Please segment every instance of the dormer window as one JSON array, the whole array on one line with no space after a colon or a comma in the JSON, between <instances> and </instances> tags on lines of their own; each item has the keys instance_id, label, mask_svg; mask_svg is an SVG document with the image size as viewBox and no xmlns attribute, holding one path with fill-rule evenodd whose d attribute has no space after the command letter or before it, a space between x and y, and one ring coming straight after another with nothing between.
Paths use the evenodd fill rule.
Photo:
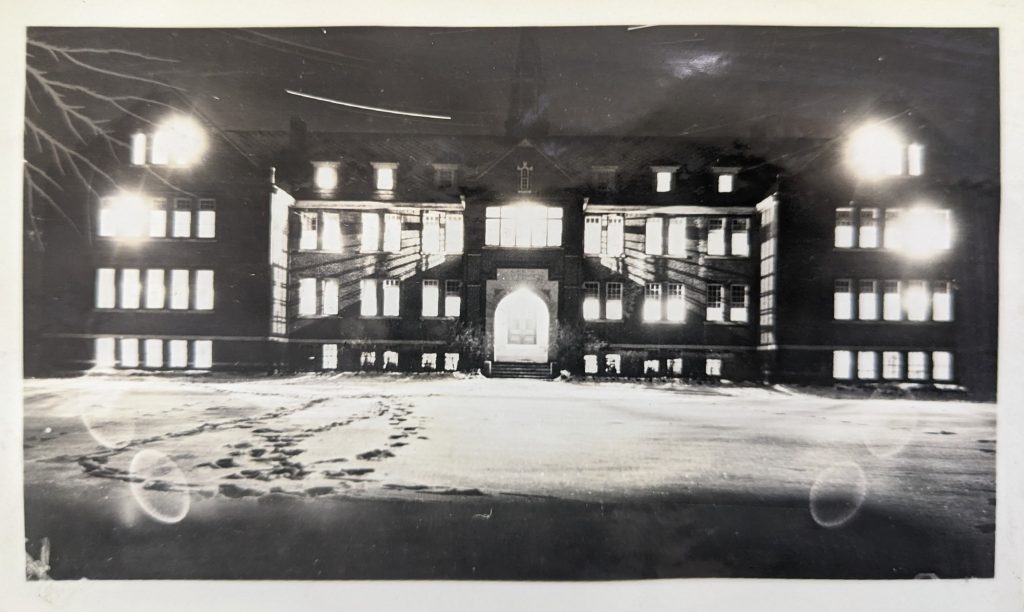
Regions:
<instances>
[{"instance_id":1,"label":"dormer window","mask_svg":"<svg viewBox=\"0 0 1024 612\"><path fill-rule=\"evenodd\" d=\"M596 191L603 192L611 192L615 190L615 182L617 167L613 166L593 166L594 187Z\"/></svg>"},{"instance_id":2,"label":"dormer window","mask_svg":"<svg viewBox=\"0 0 1024 612\"><path fill-rule=\"evenodd\" d=\"M656 192L661 193L671 192L675 186L675 173L678 169L678 166L653 166L652 170L655 174L655 188Z\"/></svg>"},{"instance_id":3,"label":"dormer window","mask_svg":"<svg viewBox=\"0 0 1024 612\"><path fill-rule=\"evenodd\" d=\"M532 189L532 174L533 168L532 166L528 166L526 161L523 161L517 168L519 175L519 186L518 191L521 193L529 193Z\"/></svg>"},{"instance_id":4,"label":"dormer window","mask_svg":"<svg viewBox=\"0 0 1024 612\"><path fill-rule=\"evenodd\" d=\"M384 192L391 192L395 189L396 181L396 177L397 163L393 163L373 162L374 174L374 186L377 191Z\"/></svg>"},{"instance_id":5,"label":"dormer window","mask_svg":"<svg viewBox=\"0 0 1024 612\"><path fill-rule=\"evenodd\" d=\"M135 133L131 139L131 161L132 165L143 165L146 163L147 147L147 136L142 133Z\"/></svg>"},{"instance_id":6,"label":"dormer window","mask_svg":"<svg viewBox=\"0 0 1024 612\"><path fill-rule=\"evenodd\" d=\"M716 175L716 187L718 193L732 193L735 188L735 179L738 169L734 168L715 168L714 171Z\"/></svg>"},{"instance_id":7,"label":"dormer window","mask_svg":"<svg viewBox=\"0 0 1024 612\"><path fill-rule=\"evenodd\" d=\"M320 191L332 191L336 189L339 181L338 169L340 164L337 162L313 162L314 170L314 174L313 179L316 189Z\"/></svg>"},{"instance_id":8,"label":"dormer window","mask_svg":"<svg viewBox=\"0 0 1024 612\"><path fill-rule=\"evenodd\" d=\"M456 178L457 164L434 164L435 174L435 184L438 189L445 190L454 188L456 185Z\"/></svg>"},{"instance_id":9,"label":"dormer window","mask_svg":"<svg viewBox=\"0 0 1024 612\"><path fill-rule=\"evenodd\" d=\"M924 168L924 146L917 143L912 143L907 147L908 167L908 174L911 176L922 176Z\"/></svg>"},{"instance_id":10,"label":"dormer window","mask_svg":"<svg viewBox=\"0 0 1024 612\"><path fill-rule=\"evenodd\" d=\"M148 163L154 165L189 166L198 161L206 149L206 137L201 127L195 120L185 116L173 116L165 121L150 135L139 132L132 135L130 142L130 160L132 165L144 165Z\"/></svg>"}]
</instances>

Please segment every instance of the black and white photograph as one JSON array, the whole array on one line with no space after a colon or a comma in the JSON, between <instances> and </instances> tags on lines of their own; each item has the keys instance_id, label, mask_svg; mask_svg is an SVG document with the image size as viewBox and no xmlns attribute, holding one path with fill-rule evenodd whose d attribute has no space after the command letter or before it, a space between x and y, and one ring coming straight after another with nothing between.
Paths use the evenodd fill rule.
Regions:
<instances>
[{"instance_id":1,"label":"black and white photograph","mask_svg":"<svg viewBox=\"0 0 1024 612\"><path fill-rule=\"evenodd\" d=\"M388 25L325 20L323 25L200 27L29 24L23 31L23 123L18 142L21 223L11 233L19 241L20 349L19 484L25 581L298 581L311 583L676 583L680 579L798 579L802 581L990 581L997 577L997 509L1007 494L996 483L1003 383L1000 294L1016 263L1000 257L1002 197L1001 28L994 26L692 24L679 14L670 24Z\"/></svg>"}]
</instances>

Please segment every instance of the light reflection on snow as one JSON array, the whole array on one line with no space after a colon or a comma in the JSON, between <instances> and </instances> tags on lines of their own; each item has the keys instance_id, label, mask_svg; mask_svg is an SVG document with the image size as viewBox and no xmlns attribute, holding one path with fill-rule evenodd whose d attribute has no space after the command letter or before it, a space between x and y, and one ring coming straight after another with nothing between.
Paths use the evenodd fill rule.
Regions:
<instances>
[{"instance_id":1,"label":"light reflection on snow","mask_svg":"<svg viewBox=\"0 0 1024 612\"><path fill-rule=\"evenodd\" d=\"M850 521L857 513L867 496L867 482L864 470L855 462L843 462L820 471L810 491L810 512L813 519L822 527L831 528L839 527Z\"/></svg>"},{"instance_id":2,"label":"light reflection on snow","mask_svg":"<svg viewBox=\"0 0 1024 612\"><path fill-rule=\"evenodd\" d=\"M132 459L129 470L132 481L130 485L133 496L143 510L154 519L161 522L171 524L179 522L188 514L190 506L190 497L186 485L186 477L184 473L173 460L163 453L149 449L138 452Z\"/></svg>"}]
</instances>

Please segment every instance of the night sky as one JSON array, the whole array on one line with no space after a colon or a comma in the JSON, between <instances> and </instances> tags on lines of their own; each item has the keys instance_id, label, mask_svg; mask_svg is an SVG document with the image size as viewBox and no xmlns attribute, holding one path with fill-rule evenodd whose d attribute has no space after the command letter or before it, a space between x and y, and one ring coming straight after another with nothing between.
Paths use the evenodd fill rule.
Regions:
<instances>
[{"instance_id":1,"label":"night sky","mask_svg":"<svg viewBox=\"0 0 1024 612\"><path fill-rule=\"evenodd\" d=\"M629 31L624 27L542 28L533 30L544 78L538 108L557 134L655 134L742 138L751 135L833 137L863 121L878 98L900 99L955 140L995 163L998 152L998 35L996 30L736 27L654 27ZM30 28L29 37L67 47L118 48L176 61L165 62L128 56L93 54L89 59L99 65L156 79L184 89L204 113L227 129L286 129L290 116L302 116L312 129L382 132L501 134L508 109L519 30L506 28L445 29L414 28L192 29L138 30ZM30 49L29 61L61 79L108 91L150 94L154 87L136 82L126 86ZM286 88L349 102L406 111L450 115L452 120L411 119L352 109L287 95ZM87 111L113 118L117 111L94 100L82 99Z\"/></svg>"}]
</instances>

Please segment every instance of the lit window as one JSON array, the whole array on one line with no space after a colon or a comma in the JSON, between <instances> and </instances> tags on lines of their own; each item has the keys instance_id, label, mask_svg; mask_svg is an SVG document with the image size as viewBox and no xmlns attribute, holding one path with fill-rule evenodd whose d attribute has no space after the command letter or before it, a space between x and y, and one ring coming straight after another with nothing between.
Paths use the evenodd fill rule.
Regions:
<instances>
[{"instance_id":1,"label":"lit window","mask_svg":"<svg viewBox=\"0 0 1024 612\"><path fill-rule=\"evenodd\" d=\"M864 208L859 211L860 226L859 227L859 247L864 248L877 248L879 245L878 241L879 237L878 230L878 209L872 208Z\"/></svg>"},{"instance_id":2,"label":"lit window","mask_svg":"<svg viewBox=\"0 0 1024 612\"><path fill-rule=\"evenodd\" d=\"M882 354L883 364L882 377L888 380L897 380L902 378L902 353L895 351L887 351Z\"/></svg>"},{"instance_id":3,"label":"lit window","mask_svg":"<svg viewBox=\"0 0 1024 612\"><path fill-rule=\"evenodd\" d=\"M216 209L215 200L211 199L200 199L198 203L197 238L214 238L216 230Z\"/></svg>"},{"instance_id":4,"label":"lit window","mask_svg":"<svg viewBox=\"0 0 1024 612\"><path fill-rule=\"evenodd\" d=\"M301 316L312 316L316 314L317 306L316 283L316 279L312 278L303 278L299 280L299 297L298 314Z\"/></svg>"},{"instance_id":5,"label":"lit window","mask_svg":"<svg viewBox=\"0 0 1024 612\"><path fill-rule=\"evenodd\" d=\"M911 321L924 321L928 320L928 314L929 298L927 286L927 282L919 280L912 280L907 282L907 290L905 296L906 303L905 307L907 314L907 319Z\"/></svg>"},{"instance_id":6,"label":"lit window","mask_svg":"<svg viewBox=\"0 0 1024 612\"><path fill-rule=\"evenodd\" d=\"M299 250L316 250L318 246L318 216L316 212L303 211L299 213L300 217L301 229L299 245Z\"/></svg>"},{"instance_id":7,"label":"lit window","mask_svg":"<svg viewBox=\"0 0 1024 612\"><path fill-rule=\"evenodd\" d=\"M187 238L191 237L192 214L192 205L191 201L187 199L177 198L175 201L175 208L173 214L173 219L172 236L176 238Z\"/></svg>"},{"instance_id":8,"label":"lit window","mask_svg":"<svg viewBox=\"0 0 1024 612\"><path fill-rule=\"evenodd\" d=\"M440 293L438 280L424 280L422 288L422 303L421 316L426 317L434 317L438 316L439 310L439 305Z\"/></svg>"},{"instance_id":9,"label":"lit window","mask_svg":"<svg viewBox=\"0 0 1024 612\"><path fill-rule=\"evenodd\" d=\"M317 189L323 191L332 191L338 186L338 162L313 162L314 166L314 183Z\"/></svg>"},{"instance_id":10,"label":"lit window","mask_svg":"<svg viewBox=\"0 0 1024 612\"><path fill-rule=\"evenodd\" d=\"M723 174L719 174L717 184L719 193L729 193L733 191L734 187L734 181L735 175L731 173L725 173Z\"/></svg>"},{"instance_id":11,"label":"lit window","mask_svg":"<svg viewBox=\"0 0 1024 612\"><path fill-rule=\"evenodd\" d=\"M750 255L749 236L749 219L743 218L738 218L730 220L731 240L731 253L733 256L746 257Z\"/></svg>"},{"instance_id":12,"label":"lit window","mask_svg":"<svg viewBox=\"0 0 1024 612\"><path fill-rule=\"evenodd\" d=\"M448 213L444 215L445 241L445 252L449 254L462 253L464 245L463 215L459 213Z\"/></svg>"},{"instance_id":13,"label":"lit window","mask_svg":"<svg viewBox=\"0 0 1024 612\"><path fill-rule=\"evenodd\" d=\"M946 209L935 209L920 207L906 211L901 228L902 234L902 241L901 250L906 254L912 257L927 257L933 255L938 251L951 249L953 234L951 212Z\"/></svg>"},{"instance_id":14,"label":"lit window","mask_svg":"<svg viewBox=\"0 0 1024 612\"><path fill-rule=\"evenodd\" d=\"M136 309L140 307L141 291L141 274L139 269L122 269L121 276L120 308L127 309Z\"/></svg>"},{"instance_id":15,"label":"lit window","mask_svg":"<svg viewBox=\"0 0 1024 612\"><path fill-rule=\"evenodd\" d=\"M422 353L421 362L421 369L431 371L437 369L437 353Z\"/></svg>"},{"instance_id":16,"label":"lit window","mask_svg":"<svg viewBox=\"0 0 1024 612\"><path fill-rule=\"evenodd\" d=\"M171 340L168 342L169 348L169 367L174 368L185 368L188 364L187 340Z\"/></svg>"},{"instance_id":17,"label":"lit window","mask_svg":"<svg viewBox=\"0 0 1024 612\"><path fill-rule=\"evenodd\" d=\"M128 368L137 368L139 365L139 340L136 338L123 338L119 340L120 358L120 366Z\"/></svg>"},{"instance_id":18,"label":"lit window","mask_svg":"<svg viewBox=\"0 0 1024 612\"><path fill-rule=\"evenodd\" d=\"M362 351L360 357L360 363L361 367L366 368L371 368L375 366L376 362L376 351Z\"/></svg>"},{"instance_id":19,"label":"lit window","mask_svg":"<svg viewBox=\"0 0 1024 612\"><path fill-rule=\"evenodd\" d=\"M141 133L134 133L131 138L131 165L144 165L146 158L147 138L145 134Z\"/></svg>"},{"instance_id":20,"label":"lit window","mask_svg":"<svg viewBox=\"0 0 1024 612\"><path fill-rule=\"evenodd\" d=\"M167 231L167 213L165 200L157 198L151 201L151 207L149 217L149 237L162 238L166 237Z\"/></svg>"},{"instance_id":21,"label":"lit window","mask_svg":"<svg viewBox=\"0 0 1024 612\"><path fill-rule=\"evenodd\" d=\"M659 217L649 217L646 219L645 250L646 254L651 255L663 255L663 219Z\"/></svg>"},{"instance_id":22,"label":"lit window","mask_svg":"<svg viewBox=\"0 0 1024 612\"><path fill-rule=\"evenodd\" d=\"M521 193L527 193L531 191L532 187L532 176L533 167L529 165L524 161L516 168L519 174L519 187L518 191Z\"/></svg>"},{"instance_id":23,"label":"lit window","mask_svg":"<svg viewBox=\"0 0 1024 612\"><path fill-rule=\"evenodd\" d=\"M339 311L339 281L335 278L326 278L321 280L321 314L330 316L337 315Z\"/></svg>"},{"instance_id":24,"label":"lit window","mask_svg":"<svg viewBox=\"0 0 1024 612\"><path fill-rule=\"evenodd\" d=\"M852 248L854 244L853 221L853 208L837 208L836 213L835 238L834 246L840 248Z\"/></svg>"},{"instance_id":25,"label":"lit window","mask_svg":"<svg viewBox=\"0 0 1024 612\"><path fill-rule=\"evenodd\" d=\"M165 271L162 269L150 269L146 271L145 288L145 296L144 307L148 309L159 309L164 307L165 299Z\"/></svg>"},{"instance_id":26,"label":"lit window","mask_svg":"<svg viewBox=\"0 0 1024 612\"><path fill-rule=\"evenodd\" d=\"M148 368L159 368L163 366L163 341L160 339L146 339L144 342L144 366Z\"/></svg>"},{"instance_id":27,"label":"lit window","mask_svg":"<svg viewBox=\"0 0 1024 612\"><path fill-rule=\"evenodd\" d=\"M924 170L924 145L913 143L907 147L908 167L908 174L912 176L919 176L923 174Z\"/></svg>"},{"instance_id":28,"label":"lit window","mask_svg":"<svg viewBox=\"0 0 1024 612\"><path fill-rule=\"evenodd\" d=\"M649 375L658 374L660 370L660 361L657 359L649 359L644 361L644 371L645 375Z\"/></svg>"},{"instance_id":29,"label":"lit window","mask_svg":"<svg viewBox=\"0 0 1024 612\"><path fill-rule=\"evenodd\" d=\"M857 359L858 379L869 380L877 378L877 353L870 351L859 351Z\"/></svg>"},{"instance_id":30,"label":"lit window","mask_svg":"<svg viewBox=\"0 0 1024 612\"><path fill-rule=\"evenodd\" d=\"M117 215L114 206L114 198L103 198L100 203L97 226L97 234L102 237L111 237L116 235L117 231Z\"/></svg>"},{"instance_id":31,"label":"lit window","mask_svg":"<svg viewBox=\"0 0 1024 612\"><path fill-rule=\"evenodd\" d=\"M584 253L589 254L596 255L601 253L601 216L586 216L584 224Z\"/></svg>"},{"instance_id":32,"label":"lit window","mask_svg":"<svg viewBox=\"0 0 1024 612\"><path fill-rule=\"evenodd\" d=\"M834 296L834 319L839 320L849 320L853 318L853 304L852 281L848 279L839 279L835 281Z\"/></svg>"},{"instance_id":33,"label":"lit window","mask_svg":"<svg viewBox=\"0 0 1024 612\"><path fill-rule=\"evenodd\" d=\"M171 295L170 302L171 309L188 309L189 305L189 270L176 269L171 271L170 276Z\"/></svg>"},{"instance_id":34,"label":"lit window","mask_svg":"<svg viewBox=\"0 0 1024 612\"><path fill-rule=\"evenodd\" d=\"M672 187L672 173L668 171L658 171L656 174L656 192L662 193L671 191Z\"/></svg>"},{"instance_id":35,"label":"lit window","mask_svg":"<svg viewBox=\"0 0 1024 612\"><path fill-rule=\"evenodd\" d=\"M847 380L852 378L852 368L853 364L851 351L837 350L833 352L833 378L843 380Z\"/></svg>"},{"instance_id":36,"label":"lit window","mask_svg":"<svg viewBox=\"0 0 1024 612\"><path fill-rule=\"evenodd\" d=\"M725 228L724 219L720 218L713 218L708 220L708 231L707 254L714 256L722 256L726 254Z\"/></svg>"},{"instance_id":37,"label":"lit window","mask_svg":"<svg viewBox=\"0 0 1024 612\"><path fill-rule=\"evenodd\" d=\"M669 256L686 256L687 252L686 229L686 217L673 217L669 219L668 230L668 242L667 251Z\"/></svg>"},{"instance_id":38,"label":"lit window","mask_svg":"<svg viewBox=\"0 0 1024 612\"><path fill-rule=\"evenodd\" d=\"M705 375L711 377L721 377L722 373L722 360L719 358L710 358L705 360Z\"/></svg>"},{"instance_id":39,"label":"lit window","mask_svg":"<svg viewBox=\"0 0 1024 612\"><path fill-rule=\"evenodd\" d=\"M193 368L207 369L212 367L212 341L208 340L197 340L193 342Z\"/></svg>"},{"instance_id":40,"label":"lit window","mask_svg":"<svg viewBox=\"0 0 1024 612\"><path fill-rule=\"evenodd\" d=\"M384 351L382 356L383 358L382 368L385 370L393 370L397 369L398 365L398 353L394 351Z\"/></svg>"},{"instance_id":41,"label":"lit window","mask_svg":"<svg viewBox=\"0 0 1024 612\"><path fill-rule=\"evenodd\" d=\"M660 283L652 283L646 285L643 309L643 321L650 322L662 320L661 296L662 288Z\"/></svg>"},{"instance_id":42,"label":"lit window","mask_svg":"<svg viewBox=\"0 0 1024 612\"><path fill-rule=\"evenodd\" d=\"M666 314L667 320L673 322L683 322L686 317L686 310L684 296L684 284L671 283L667 285Z\"/></svg>"},{"instance_id":43,"label":"lit window","mask_svg":"<svg viewBox=\"0 0 1024 612\"><path fill-rule=\"evenodd\" d=\"M621 373L621 355L617 354L607 354L605 357L605 373L611 375L616 375Z\"/></svg>"},{"instance_id":44,"label":"lit window","mask_svg":"<svg viewBox=\"0 0 1024 612\"><path fill-rule=\"evenodd\" d=\"M878 304L877 281L871 280L860 280L858 283L858 316L860 320L877 320L879 315L878 310Z\"/></svg>"},{"instance_id":45,"label":"lit window","mask_svg":"<svg viewBox=\"0 0 1024 612\"><path fill-rule=\"evenodd\" d=\"M925 380L927 377L927 361L925 352L914 351L907 354L907 378L913 380Z\"/></svg>"},{"instance_id":46,"label":"lit window","mask_svg":"<svg viewBox=\"0 0 1024 612\"><path fill-rule=\"evenodd\" d=\"M383 250L387 252L396 253L400 251L401 245L401 220L399 214L387 213L384 217L384 225Z\"/></svg>"},{"instance_id":47,"label":"lit window","mask_svg":"<svg viewBox=\"0 0 1024 612\"><path fill-rule=\"evenodd\" d=\"M902 319L902 307L900 281L896 280L886 280L883 285L883 318L888 321L898 321Z\"/></svg>"},{"instance_id":48,"label":"lit window","mask_svg":"<svg viewBox=\"0 0 1024 612\"><path fill-rule=\"evenodd\" d=\"M707 285L707 298L706 321L724 321L723 289L723 285L713 284Z\"/></svg>"},{"instance_id":49,"label":"lit window","mask_svg":"<svg viewBox=\"0 0 1024 612\"><path fill-rule=\"evenodd\" d=\"M953 380L952 353L943 351L937 351L932 353L932 378L937 381L949 381Z\"/></svg>"},{"instance_id":50,"label":"lit window","mask_svg":"<svg viewBox=\"0 0 1024 612\"><path fill-rule=\"evenodd\" d=\"M96 368L110 368L114 367L116 362L115 353L115 342L114 338L105 337L95 338L94 349L95 351L94 360Z\"/></svg>"},{"instance_id":51,"label":"lit window","mask_svg":"<svg viewBox=\"0 0 1024 612\"><path fill-rule=\"evenodd\" d=\"M112 268L98 268L96 276L96 290L95 295L97 308L114 308L116 304L116 270Z\"/></svg>"},{"instance_id":52,"label":"lit window","mask_svg":"<svg viewBox=\"0 0 1024 612\"><path fill-rule=\"evenodd\" d=\"M447 371L454 371L458 370L459 364L459 353L445 353L444 358L444 369Z\"/></svg>"},{"instance_id":53,"label":"lit window","mask_svg":"<svg viewBox=\"0 0 1024 612\"><path fill-rule=\"evenodd\" d=\"M932 282L932 320L946 322L953 320L952 296L951 289L951 283L947 281Z\"/></svg>"},{"instance_id":54,"label":"lit window","mask_svg":"<svg viewBox=\"0 0 1024 612\"><path fill-rule=\"evenodd\" d=\"M214 272L211 270L197 270L195 278L195 289L196 293L195 300L195 308L198 310L212 310L214 306Z\"/></svg>"},{"instance_id":55,"label":"lit window","mask_svg":"<svg viewBox=\"0 0 1024 612\"><path fill-rule=\"evenodd\" d=\"M376 190L386 192L393 191L395 187L395 173L397 166L396 164L374 164L374 182Z\"/></svg>"},{"instance_id":56,"label":"lit window","mask_svg":"<svg viewBox=\"0 0 1024 612\"><path fill-rule=\"evenodd\" d=\"M623 311L622 304L622 283L616 282L611 282L606 284L606 294L605 315L606 319L613 320L621 320Z\"/></svg>"},{"instance_id":57,"label":"lit window","mask_svg":"<svg viewBox=\"0 0 1024 612\"><path fill-rule=\"evenodd\" d=\"M422 253L435 254L441 253L441 213L436 211L423 211L423 224L421 233Z\"/></svg>"},{"instance_id":58,"label":"lit window","mask_svg":"<svg viewBox=\"0 0 1024 612\"><path fill-rule=\"evenodd\" d=\"M892 130L880 124L871 124L861 128L852 135L848 155L849 161L854 170L861 176L865 178L878 178L884 176L892 176L904 174L904 166L905 146L898 135Z\"/></svg>"},{"instance_id":59,"label":"lit window","mask_svg":"<svg viewBox=\"0 0 1024 612\"><path fill-rule=\"evenodd\" d=\"M140 238L148 236L151 232L153 200L144 198L138 194L127 192L123 192L115 197L105 197L100 200L97 228L97 235L105 237Z\"/></svg>"},{"instance_id":60,"label":"lit window","mask_svg":"<svg viewBox=\"0 0 1024 612\"><path fill-rule=\"evenodd\" d=\"M360 285L361 292L360 301L361 301L360 312L362 316L377 316L377 281L373 279L362 279Z\"/></svg>"},{"instance_id":61,"label":"lit window","mask_svg":"<svg viewBox=\"0 0 1024 612\"><path fill-rule=\"evenodd\" d=\"M584 374L597 374L598 370L598 359L597 355L590 354L588 355L584 355Z\"/></svg>"},{"instance_id":62,"label":"lit window","mask_svg":"<svg viewBox=\"0 0 1024 612\"><path fill-rule=\"evenodd\" d=\"M338 365L338 344L323 344L321 347L321 369L330 370L337 369Z\"/></svg>"},{"instance_id":63,"label":"lit window","mask_svg":"<svg viewBox=\"0 0 1024 612\"><path fill-rule=\"evenodd\" d=\"M749 289L747 285L732 285L730 288L730 320L736 322L748 322L748 299Z\"/></svg>"},{"instance_id":64,"label":"lit window","mask_svg":"<svg viewBox=\"0 0 1024 612\"><path fill-rule=\"evenodd\" d=\"M399 316L399 281L394 279L388 279L383 281L383 316Z\"/></svg>"},{"instance_id":65,"label":"lit window","mask_svg":"<svg viewBox=\"0 0 1024 612\"><path fill-rule=\"evenodd\" d=\"M884 228L883 243L885 248L894 249L898 249L902 247L901 209L895 208L885 209L884 219L885 223Z\"/></svg>"},{"instance_id":66,"label":"lit window","mask_svg":"<svg viewBox=\"0 0 1024 612\"><path fill-rule=\"evenodd\" d=\"M456 317L460 316L461 308L461 282L457 280L446 280L445 285L444 317Z\"/></svg>"},{"instance_id":67,"label":"lit window","mask_svg":"<svg viewBox=\"0 0 1024 612\"><path fill-rule=\"evenodd\" d=\"M623 254L624 250L624 218L620 215L608 215L604 218L607 220L607 237L606 254L610 256L619 256Z\"/></svg>"},{"instance_id":68,"label":"lit window","mask_svg":"<svg viewBox=\"0 0 1024 612\"><path fill-rule=\"evenodd\" d=\"M375 252L380 250L380 216L376 213L361 213L361 252Z\"/></svg>"},{"instance_id":69,"label":"lit window","mask_svg":"<svg viewBox=\"0 0 1024 612\"><path fill-rule=\"evenodd\" d=\"M596 320L600 318L600 307L599 284L595 282L585 282L583 285L583 318L586 320Z\"/></svg>"},{"instance_id":70,"label":"lit window","mask_svg":"<svg viewBox=\"0 0 1024 612\"><path fill-rule=\"evenodd\" d=\"M150 163L160 165L167 164L169 160L168 149L168 135L161 130L153 134L152 141L152 147L150 153Z\"/></svg>"},{"instance_id":71,"label":"lit window","mask_svg":"<svg viewBox=\"0 0 1024 612\"><path fill-rule=\"evenodd\" d=\"M683 361L681 358L671 358L666 360L666 373L673 375L678 376L682 375L682 371Z\"/></svg>"},{"instance_id":72,"label":"lit window","mask_svg":"<svg viewBox=\"0 0 1024 612\"><path fill-rule=\"evenodd\" d=\"M322 242L321 249L330 252L341 252L343 244L342 240L340 216L338 213L330 212L324 212L322 215Z\"/></svg>"},{"instance_id":73,"label":"lit window","mask_svg":"<svg viewBox=\"0 0 1024 612\"><path fill-rule=\"evenodd\" d=\"M552 246L561 246L562 237L563 209L559 207L546 207L534 205L512 205L500 207L487 207L485 242L487 246L517 247L522 248Z\"/></svg>"},{"instance_id":74,"label":"lit window","mask_svg":"<svg viewBox=\"0 0 1024 612\"><path fill-rule=\"evenodd\" d=\"M197 161L201 156L205 147L205 135L197 122L189 117L177 116L163 123L155 133L153 137L151 153L151 164L171 164L179 166L189 165Z\"/></svg>"}]
</instances>

